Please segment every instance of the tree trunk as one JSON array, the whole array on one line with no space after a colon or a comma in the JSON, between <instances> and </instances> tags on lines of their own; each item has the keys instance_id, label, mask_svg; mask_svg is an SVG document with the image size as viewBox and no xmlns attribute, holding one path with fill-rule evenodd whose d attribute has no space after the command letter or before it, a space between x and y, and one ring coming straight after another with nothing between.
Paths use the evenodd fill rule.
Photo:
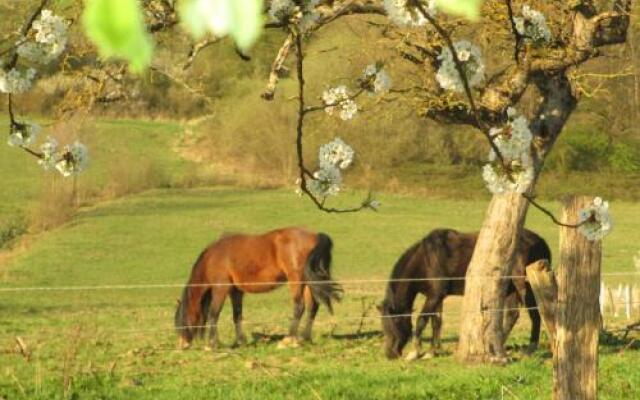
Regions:
<instances>
[{"instance_id":1,"label":"tree trunk","mask_svg":"<svg viewBox=\"0 0 640 400\"><path fill-rule=\"evenodd\" d=\"M553 358L554 376L553 400L593 400L597 399L598 334L600 322L599 297L600 285L601 242L588 240L575 229L560 227L560 261L556 274L558 286L558 295L556 329L556 351ZM576 224L579 210L586 207L592 202L593 197L570 197L565 201L562 220L565 224Z\"/></svg>"},{"instance_id":2,"label":"tree trunk","mask_svg":"<svg viewBox=\"0 0 640 400\"><path fill-rule=\"evenodd\" d=\"M472 362L496 361L501 362L506 360L504 349L503 314L497 310L504 308L504 294L507 281L504 277L511 274L513 258L520 232L524 224L529 203L521 194L514 193L502 195L494 195L488 208L468 270L462 311L464 316L460 329L460 337L457 353L459 359ZM528 191L532 191L545 159L574 109L577 102L573 94L569 80L562 74L554 76L540 76L533 80L542 100L530 124L530 128L534 138L533 142L536 177Z\"/></svg>"},{"instance_id":3,"label":"tree trunk","mask_svg":"<svg viewBox=\"0 0 640 400\"><path fill-rule=\"evenodd\" d=\"M513 259L520 233L523 226L529 202L520 194L512 193L493 196L486 214L468 270L463 303L463 318L457 354L460 359L467 361L505 361L503 330L502 328L503 314L500 310L504 309L504 294L508 281L502 277L511 274Z\"/></svg>"}]
</instances>

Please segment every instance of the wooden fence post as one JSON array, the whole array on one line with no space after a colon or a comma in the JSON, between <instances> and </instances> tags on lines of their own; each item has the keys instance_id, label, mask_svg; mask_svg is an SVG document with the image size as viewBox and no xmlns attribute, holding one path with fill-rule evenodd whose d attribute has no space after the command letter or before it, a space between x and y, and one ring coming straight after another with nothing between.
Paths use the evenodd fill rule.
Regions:
<instances>
[{"instance_id":1,"label":"wooden fence post","mask_svg":"<svg viewBox=\"0 0 640 400\"><path fill-rule=\"evenodd\" d=\"M598 344L599 326L600 322L599 303L601 251L601 242L588 240L574 228L560 227L560 260L556 273L558 292L556 327L556 350L553 356L553 400L597 400ZM566 224L577 224L579 211L592 203L593 197L569 197L564 200L562 221Z\"/></svg>"}]
</instances>

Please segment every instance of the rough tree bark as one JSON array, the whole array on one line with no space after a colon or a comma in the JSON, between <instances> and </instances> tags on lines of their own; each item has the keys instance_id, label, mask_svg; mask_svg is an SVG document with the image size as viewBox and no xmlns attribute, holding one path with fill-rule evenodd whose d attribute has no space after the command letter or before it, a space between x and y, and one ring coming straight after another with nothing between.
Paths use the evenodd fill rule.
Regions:
<instances>
[{"instance_id":1,"label":"rough tree bark","mask_svg":"<svg viewBox=\"0 0 640 400\"><path fill-rule=\"evenodd\" d=\"M501 278L510 274L515 250L528 208L528 201L518 193L495 195L490 202L467 274L463 307L465 317L462 322L460 340L458 346L458 355L468 361L504 361L504 342L502 324L502 313L496 311L504 308L504 291L507 281Z\"/></svg>"},{"instance_id":2,"label":"rough tree bark","mask_svg":"<svg viewBox=\"0 0 640 400\"><path fill-rule=\"evenodd\" d=\"M554 374L553 400L595 400L597 395L598 337L600 322L599 297L600 285L601 241L590 242L574 229L560 227L560 259L556 275L558 284L558 296L556 322L556 349L553 360ZM593 197L570 197L564 201L562 222L569 224L577 223L579 210L587 207L592 202Z\"/></svg>"}]
</instances>

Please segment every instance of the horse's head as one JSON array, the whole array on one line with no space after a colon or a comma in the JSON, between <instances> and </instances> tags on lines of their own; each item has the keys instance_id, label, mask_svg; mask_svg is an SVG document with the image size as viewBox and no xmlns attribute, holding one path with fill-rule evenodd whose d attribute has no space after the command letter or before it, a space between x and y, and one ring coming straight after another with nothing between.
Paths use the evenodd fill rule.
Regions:
<instances>
[{"instance_id":1,"label":"horse's head","mask_svg":"<svg viewBox=\"0 0 640 400\"><path fill-rule=\"evenodd\" d=\"M377 307L381 314L382 328L385 339L384 348L387 358L392 359L399 358L402 354L402 350L409 340L412 332L412 327L410 311L407 312L395 310L390 302L385 299L382 304Z\"/></svg>"},{"instance_id":2,"label":"horse's head","mask_svg":"<svg viewBox=\"0 0 640 400\"><path fill-rule=\"evenodd\" d=\"M185 349L189 348L194 337L194 330L189 326L192 325L188 323L186 309L184 300L177 299L177 307L174 318L174 323L176 330L178 334L178 349Z\"/></svg>"}]
</instances>

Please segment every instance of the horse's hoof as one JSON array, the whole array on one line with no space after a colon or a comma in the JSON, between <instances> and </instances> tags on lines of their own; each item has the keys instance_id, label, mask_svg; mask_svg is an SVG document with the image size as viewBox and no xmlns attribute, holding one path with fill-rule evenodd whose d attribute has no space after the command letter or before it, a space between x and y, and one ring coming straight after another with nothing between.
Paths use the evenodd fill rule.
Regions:
<instances>
[{"instance_id":1,"label":"horse's hoof","mask_svg":"<svg viewBox=\"0 0 640 400\"><path fill-rule=\"evenodd\" d=\"M508 358L504 356L493 356L489 358L489 362L492 364L500 365L504 366L504 365L508 364Z\"/></svg>"},{"instance_id":2,"label":"horse's hoof","mask_svg":"<svg viewBox=\"0 0 640 400\"><path fill-rule=\"evenodd\" d=\"M436 354L433 352L427 352L421 356L420 359L423 360L431 359L436 357Z\"/></svg>"},{"instance_id":3,"label":"horse's hoof","mask_svg":"<svg viewBox=\"0 0 640 400\"><path fill-rule=\"evenodd\" d=\"M190 348L191 344L190 342L182 338L181 337L178 341L177 348L180 350L186 350Z\"/></svg>"},{"instance_id":4,"label":"horse's hoof","mask_svg":"<svg viewBox=\"0 0 640 400\"><path fill-rule=\"evenodd\" d=\"M294 337L287 336L280 341L277 346L278 349L295 348L299 347L300 345L298 339Z\"/></svg>"},{"instance_id":5,"label":"horse's hoof","mask_svg":"<svg viewBox=\"0 0 640 400\"><path fill-rule=\"evenodd\" d=\"M405 360L410 362L413 361L414 361L420 358L420 355L418 351L416 350L414 350L407 354L407 355L405 358Z\"/></svg>"}]
</instances>

